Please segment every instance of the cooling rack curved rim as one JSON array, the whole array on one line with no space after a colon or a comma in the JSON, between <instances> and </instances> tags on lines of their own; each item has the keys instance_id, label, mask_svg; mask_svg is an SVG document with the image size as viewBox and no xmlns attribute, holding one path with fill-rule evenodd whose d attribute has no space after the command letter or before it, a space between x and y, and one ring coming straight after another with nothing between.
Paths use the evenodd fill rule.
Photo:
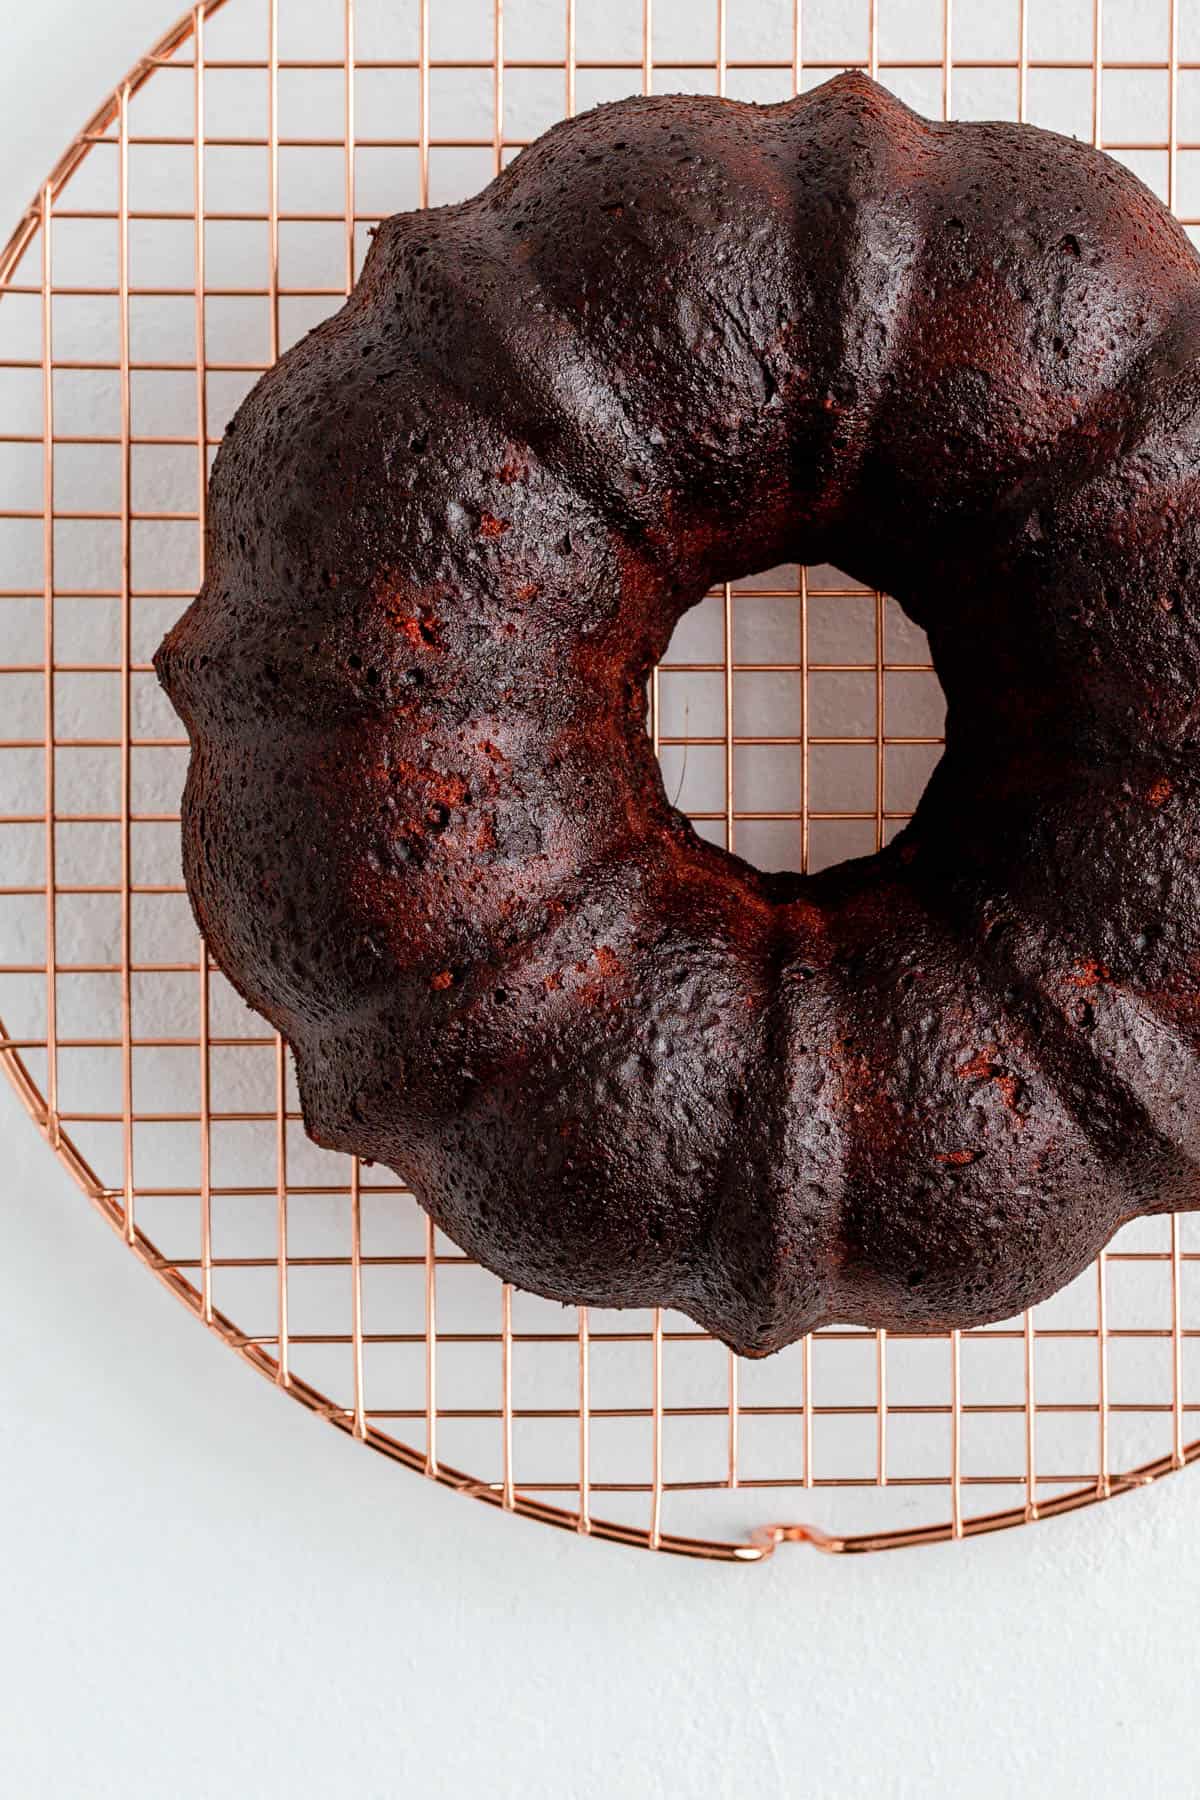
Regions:
<instances>
[{"instance_id":1,"label":"cooling rack curved rim","mask_svg":"<svg viewBox=\"0 0 1200 1800\"><path fill-rule=\"evenodd\" d=\"M760 1525L739 1541L699 1538L623 1524L539 1500L519 1489L505 1492L500 1483L481 1481L441 1461L431 1464L425 1454L363 1420L292 1372L281 1385L278 1365L225 1314L211 1305L206 1318L199 1292L139 1226L126 1220L122 1190L106 1187L59 1121L0 1017L0 1065L34 1125L73 1180L139 1260L195 1315L256 1371L312 1412L391 1460L451 1490L529 1519L599 1540L713 1561L756 1563L767 1560L782 1543L802 1542L830 1554L857 1554L975 1537L1061 1516L1144 1487L1200 1459L1200 1437L1121 1474L1106 1474L1050 1498L965 1517L957 1506L953 1518L917 1527L837 1535L812 1524L793 1522ZM200 0L154 43L98 107L55 164L0 251L0 298L45 220L46 210L129 100L198 31L196 26L226 7L227 0Z\"/></svg>"}]
</instances>

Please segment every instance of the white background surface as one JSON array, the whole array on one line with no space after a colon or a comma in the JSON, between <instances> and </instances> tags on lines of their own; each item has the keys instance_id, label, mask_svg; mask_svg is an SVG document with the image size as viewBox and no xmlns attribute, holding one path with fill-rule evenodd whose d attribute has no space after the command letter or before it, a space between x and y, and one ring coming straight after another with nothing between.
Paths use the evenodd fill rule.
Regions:
<instances>
[{"instance_id":1,"label":"white background surface","mask_svg":"<svg viewBox=\"0 0 1200 1800\"><path fill-rule=\"evenodd\" d=\"M761 1570L697 1566L577 1541L451 1497L365 1454L257 1381L141 1270L57 1167L5 1087L0 1089L4 1229L0 1276L0 1734L0 1787L16 1796L350 1796L488 1793L540 1796L1088 1794L1139 1782L1160 1793L1194 1787L1199 1474L1073 1518L969 1545L844 1562L792 1547ZM169 20L162 0L9 0L0 29L1 219L14 219L69 136Z\"/></svg>"}]
</instances>

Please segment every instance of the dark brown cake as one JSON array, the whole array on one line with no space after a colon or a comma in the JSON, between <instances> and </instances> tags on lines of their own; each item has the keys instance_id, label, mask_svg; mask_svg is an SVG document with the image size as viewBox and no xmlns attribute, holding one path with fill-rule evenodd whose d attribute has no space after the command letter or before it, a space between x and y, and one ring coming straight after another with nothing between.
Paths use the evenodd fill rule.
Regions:
<instances>
[{"instance_id":1,"label":"dark brown cake","mask_svg":"<svg viewBox=\"0 0 1200 1800\"><path fill-rule=\"evenodd\" d=\"M1130 1216L1196 1205L1200 1119L1200 264L1182 231L1131 174L1080 143L1014 124L926 123L864 77L851 75L767 109L694 96L630 99L556 126L470 203L389 220L350 301L261 380L232 425L213 475L205 589L159 650L157 668L192 737L183 831L187 879L199 923L223 971L294 1047L307 1126L317 1140L392 1166L451 1237L498 1275L563 1302L677 1306L742 1353L765 1354L829 1319L911 1329L965 1327L1014 1313L1067 1282ZM766 875L700 840L667 800L646 731L646 677L680 617L712 584L789 561L830 562L891 593L928 633L948 702L947 748L913 821L888 850L813 877Z\"/></svg>"}]
</instances>

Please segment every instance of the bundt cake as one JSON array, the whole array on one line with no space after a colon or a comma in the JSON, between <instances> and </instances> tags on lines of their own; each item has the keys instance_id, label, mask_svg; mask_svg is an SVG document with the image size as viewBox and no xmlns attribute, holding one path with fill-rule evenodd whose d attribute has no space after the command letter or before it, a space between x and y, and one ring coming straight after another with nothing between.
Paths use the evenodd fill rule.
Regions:
<instances>
[{"instance_id":1,"label":"bundt cake","mask_svg":"<svg viewBox=\"0 0 1200 1800\"><path fill-rule=\"evenodd\" d=\"M926 122L864 77L850 73L776 107L681 95L630 99L556 125L470 202L388 220L349 302L262 378L233 421L213 473L204 589L159 649L156 667L192 738L182 834L195 916L223 972L292 1045L309 1132L398 1171L442 1230L497 1275L562 1302L679 1308L740 1353L766 1354L831 1319L913 1330L965 1327L1011 1315L1068 1282L1130 1217L1197 1205L1200 1075L1200 262L1183 232L1135 177L1090 147L1023 125ZM881 853L810 876L766 874L700 839L668 801L646 729L648 675L682 613L716 583L787 562L829 562L892 594L927 634L948 702L947 747L910 825Z\"/></svg>"}]
</instances>

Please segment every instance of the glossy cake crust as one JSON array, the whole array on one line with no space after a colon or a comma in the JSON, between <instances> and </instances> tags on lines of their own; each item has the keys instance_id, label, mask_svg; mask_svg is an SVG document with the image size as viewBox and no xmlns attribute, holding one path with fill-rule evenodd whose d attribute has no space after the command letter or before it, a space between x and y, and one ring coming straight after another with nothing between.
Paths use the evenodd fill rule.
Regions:
<instances>
[{"instance_id":1,"label":"glossy cake crust","mask_svg":"<svg viewBox=\"0 0 1200 1800\"><path fill-rule=\"evenodd\" d=\"M471 202L387 221L350 302L264 376L232 423L212 476L207 582L155 660L193 742L182 825L188 892L219 967L292 1044L309 1132L397 1170L444 1231L499 1276L567 1303L678 1307L742 1353L766 1354L830 1319L917 1330L973 1325L1015 1313L1069 1281L1130 1216L1196 1205L1200 1117L1200 378L1200 266L1182 230L1127 171L1081 144L1016 124L927 123L859 75L770 108L681 95L626 100L556 126ZM700 840L668 802L646 732L646 678L678 619L712 584L791 561L832 563L892 595L927 633L948 704L947 748L910 826L882 853L811 877L766 875Z\"/></svg>"}]
</instances>

